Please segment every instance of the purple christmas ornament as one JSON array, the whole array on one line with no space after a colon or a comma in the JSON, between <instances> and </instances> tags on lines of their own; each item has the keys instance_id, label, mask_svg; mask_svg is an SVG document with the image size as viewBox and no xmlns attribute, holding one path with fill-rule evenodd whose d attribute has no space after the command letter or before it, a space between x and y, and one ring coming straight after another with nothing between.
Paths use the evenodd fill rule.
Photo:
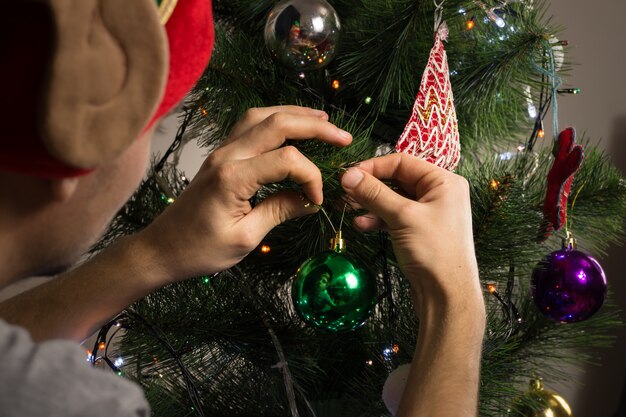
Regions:
<instances>
[{"instance_id":1,"label":"purple christmas ornament","mask_svg":"<svg viewBox=\"0 0 626 417\"><path fill-rule=\"evenodd\" d=\"M534 301L541 312L553 320L565 323L571 323L585 320L597 312L604 302L607 290L607 281L603 270L599 263L591 256L577 250L570 244L560 250L551 253L536 266L532 274L531 289Z\"/></svg>"}]
</instances>

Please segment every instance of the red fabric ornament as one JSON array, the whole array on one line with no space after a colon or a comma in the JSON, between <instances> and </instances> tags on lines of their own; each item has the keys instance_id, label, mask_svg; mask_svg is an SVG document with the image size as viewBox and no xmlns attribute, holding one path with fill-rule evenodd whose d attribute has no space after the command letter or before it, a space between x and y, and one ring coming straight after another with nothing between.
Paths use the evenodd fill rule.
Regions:
<instances>
[{"instance_id":1,"label":"red fabric ornament","mask_svg":"<svg viewBox=\"0 0 626 417\"><path fill-rule=\"evenodd\" d=\"M543 208L544 222L541 226L539 240L544 241L548 238L553 230L559 230L565 222L567 214L567 203L575 173L579 170L584 158L584 153L581 145L577 145L575 140L576 136L574 129L570 127L562 131L559 135L555 150L555 159L547 177L547 189L546 196Z\"/></svg>"},{"instance_id":2,"label":"red fabric ornament","mask_svg":"<svg viewBox=\"0 0 626 417\"><path fill-rule=\"evenodd\" d=\"M440 167L453 171L459 162L460 154L460 147L458 125L450 81L447 57L443 42L447 38L448 30L445 23L440 26L435 35L435 43L431 50L429 59L423 74L420 87L415 101L411 117L396 145L396 152L403 152L419 157Z\"/></svg>"}]
</instances>

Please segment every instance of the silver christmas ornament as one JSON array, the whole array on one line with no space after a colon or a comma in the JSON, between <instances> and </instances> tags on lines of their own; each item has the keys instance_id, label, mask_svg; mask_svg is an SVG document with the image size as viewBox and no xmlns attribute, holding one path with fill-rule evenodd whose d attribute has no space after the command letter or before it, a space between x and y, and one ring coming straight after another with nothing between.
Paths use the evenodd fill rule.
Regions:
<instances>
[{"instance_id":1,"label":"silver christmas ornament","mask_svg":"<svg viewBox=\"0 0 626 417\"><path fill-rule=\"evenodd\" d=\"M334 57L338 44L341 26L338 15L332 6L326 0L284 0L277 4L269 13L265 28L265 42L273 57L290 69L301 71L313 70L325 67Z\"/></svg>"}]
</instances>

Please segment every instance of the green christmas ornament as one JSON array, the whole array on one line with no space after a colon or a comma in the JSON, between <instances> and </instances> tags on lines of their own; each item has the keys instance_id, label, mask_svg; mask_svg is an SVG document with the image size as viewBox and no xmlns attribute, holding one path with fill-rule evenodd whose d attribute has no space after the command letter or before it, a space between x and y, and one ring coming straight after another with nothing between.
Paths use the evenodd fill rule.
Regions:
<instances>
[{"instance_id":1,"label":"green christmas ornament","mask_svg":"<svg viewBox=\"0 0 626 417\"><path fill-rule=\"evenodd\" d=\"M292 298L294 306L300 317L307 323L317 328L333 332L354 330L364 324L376 303L377 298L376 281L369 273L354 260L345 254L345 245L339 230L335 238L331 240L331 250L322 252L307 259L299 268L292 287Z\"/></svg>"}]
</instances>

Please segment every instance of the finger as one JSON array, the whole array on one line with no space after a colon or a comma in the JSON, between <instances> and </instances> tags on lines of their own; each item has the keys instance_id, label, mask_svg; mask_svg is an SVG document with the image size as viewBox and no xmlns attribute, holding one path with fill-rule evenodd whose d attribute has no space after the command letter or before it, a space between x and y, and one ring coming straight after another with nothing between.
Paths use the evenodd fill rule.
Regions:
<instances>
[{"instance_id":1,"label":"finger","mask_svg":"<svg viewBox=\"0 0 626 417\"><path fill-rule=\"evenodd\" d=\"M235 124L230 133L228 138L224 143L232 142L234 139L240 136L253 127L261 122L274 113L283 112L296 115L320 118L324 120L328 120L328 114L323 111L299 106L288 105L284 106L276 106L268 107L252 108L246 111L241 119Z\"/></svg>"},{"instance_id":2,"label":"finger","mask_svg":"<svg viewBox=\"0 0 626 417\"><path fill-rule=\"evenodd\" d=\"M350 133L343 131L327 121L319 118L289 114L284 112L279 112L271 115L249 130L242 136L222 148L222 154L233 159L240 159L249 158L279 148L287 139L300 140L311 139L315 138L324 142L337 146L344 146L349 144L352 140Z\"/></svg>"},{"instance_id":3,"label":"finger","mask_svg":"<svg viewBox=\"0 0 626 417\"><path fill-rule=\"evenodd\" d=\"M359 216L355 218L353 223L356 229L362 232L365 232L377 230L388 230L386 223L379 217L371 213L367 214L368 215Z\"/></svg>"},{"instance_id":4,"label":"finger","mask_svg":"<svg viewBox=\"0 0 626 417\"><path fill-rule=\"evenodd\" d=\"M379 179L391 179L396 181L397 185L406 192L412 195L416 193L418 197L448 176L453 174L424 160L404 153L396 153L367 160L360 163L359 168Z\"/></svg>"},{"instance_id":5,"label":"finger","mask_svg":"<svg viewBox=\"0 0 626 417\"><path fill-rule=\"evenodd\" d=\"M308 204L302 197L300 193L289 191L283 191L271 195L255 206L253 210L245 216L245 221L249 223L250 227L248 228L255 238L259 241L265 237L274 227L288 220L310 214L316 213L319 209L314 205Z\"/></svg>"},{"instance_id":6,"label":"finger","mask_svg":"<svg viewBox=\"0 0 626 417\"><path fill-rule=\"evenodd\" d=\"M260 155L252 158L241 161L243 180L247 184L255 184L256 190L263 185L278 182L288 178L302 186L304 194L312 202L319 205L323 202L322 183L322 177L318 167L293 146L286 146Z\"/></svg>"},{"instance_id":7,"label":"finger","mask_svg":"<svg viewBox=\"0 0 626 417\"><path fill-rule=\"evenodd\" d=\"M403 197L392 190L379 180L370 174L358 168L350 168L343 176L341 180L342 185L347 194L368 210L380 217L387 224L391 227L395 226L394 219L398 218L397 213L415 203Z\"/></svg>"}]
</instances>

